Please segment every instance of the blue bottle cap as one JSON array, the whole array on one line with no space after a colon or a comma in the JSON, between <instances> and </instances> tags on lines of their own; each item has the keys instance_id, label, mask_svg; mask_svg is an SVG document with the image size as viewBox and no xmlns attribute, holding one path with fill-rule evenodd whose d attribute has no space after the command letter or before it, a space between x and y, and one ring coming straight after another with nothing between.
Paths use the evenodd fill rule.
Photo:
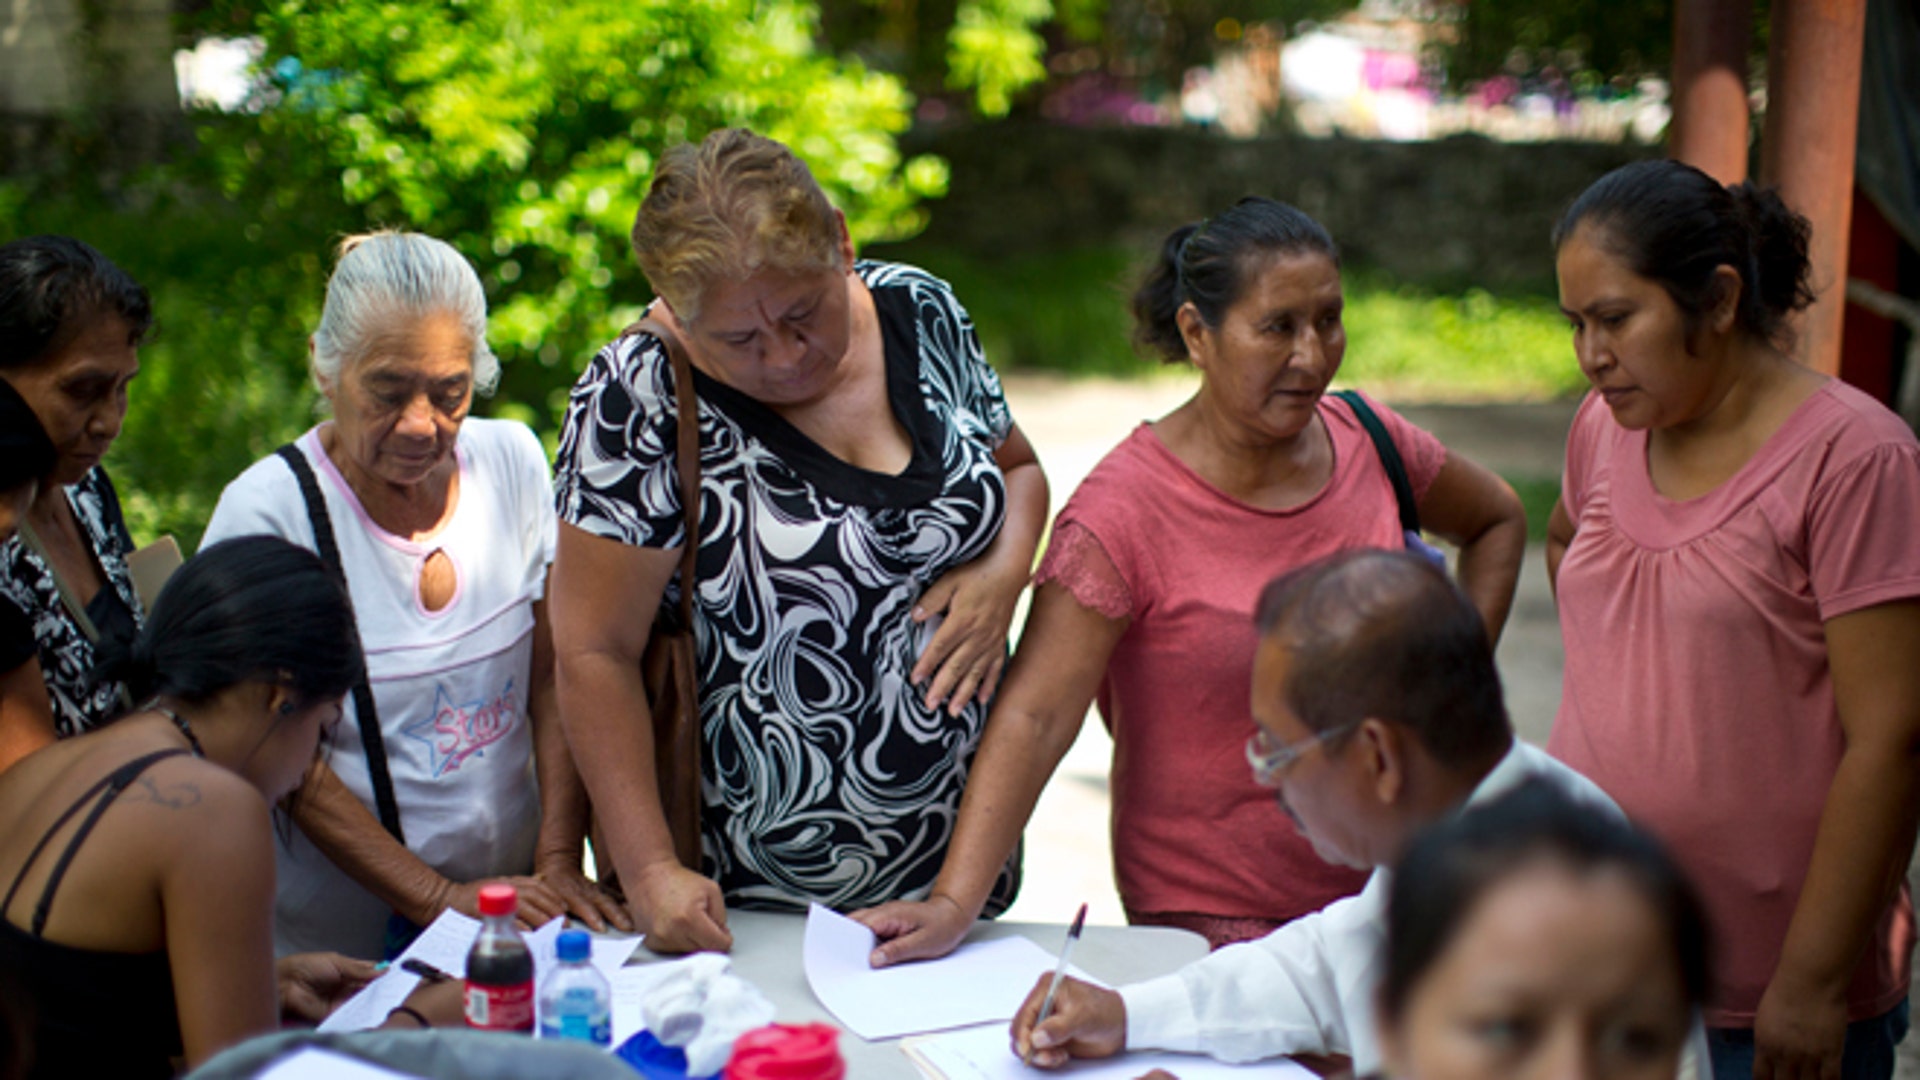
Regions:
<instances>
[{"instance_id":1,"label":"blue bottle cap","mask_svg":"<svg viewBox=\"0 0 1920 1080\"><path fill-rule=\"evenodd\" d=\"M557 952L559 960L566 962L575 962L588 960L591 950L591 938L587 932L578 928L563 930L559 935L557 941Z\"/></svg>"}]
</instances>

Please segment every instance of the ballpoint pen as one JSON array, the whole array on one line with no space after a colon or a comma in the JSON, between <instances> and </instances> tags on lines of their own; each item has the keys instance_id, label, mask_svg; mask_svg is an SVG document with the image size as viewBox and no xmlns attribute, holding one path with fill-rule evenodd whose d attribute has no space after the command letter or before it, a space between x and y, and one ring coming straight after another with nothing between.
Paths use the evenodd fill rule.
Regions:
<instances>
[{"instance_id":1,"label":"ballpoint pen","mask_svg":"<svg viewBox=\"0 0 1920 1080\"><path fill-rule=\"evenodd\" d=\"M403 970L419 976L429 983L436 983L450 980L454 977L442 970L430 964L415 958L408 958L399 965Z\"/></svg>"},{"instance_id":2,"label":"ballpoint pen","mask_svg":"<svg viewBox=\"0 0 1920 1080\"><path fill-rule=\"evenodd\" d=\"M1087 903L1082 903L1069 929L1065 944L1033 1025L1034 1030L1049 1017L1069 962L1070 955L1081 934L1088 909ZM1031 1065L1032 1046L1030 1033L1028 1047L1023 1056L1023 1064Z\"/></svg>"}]
</instances>

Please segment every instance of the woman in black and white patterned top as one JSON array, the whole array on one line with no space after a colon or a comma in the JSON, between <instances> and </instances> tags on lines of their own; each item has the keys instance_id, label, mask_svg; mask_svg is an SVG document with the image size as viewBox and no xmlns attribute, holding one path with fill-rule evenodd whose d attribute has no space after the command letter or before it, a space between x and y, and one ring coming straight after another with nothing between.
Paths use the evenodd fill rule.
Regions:
<instances>
[{"instance_id":1,"label":"woman in black and white patterned top","mask_svg":"<svg viewBox=\"0 0 1920 1080\"><path fill-rule=\"evenodd\" d=\"M662 300L655 317L681 338L693 362L700 421L701 506L695 610L703 742L703 866L683 868L674 857L652 773L651 728L637 668L657 606L677 604L679 550L686 541L676 470L677 389L666 351L652 334L626 336L603 349L577 383L560 445L556 484L561 530L552 588L562 716L630 903L655 949L727 948L724 905L793 908L814 900L842 910L927 894L951 840L963 786L1005 658L1011 610L1028 577L1046 507L1046 481L982 356L968 317L944 283L912 267L854 261L844 220L785 146L735 129L663 157L634 229L635 254ZM1017 856L1001 871L989 912L1005 908L1018 884Z\"/></svg>"},{"instance_id":2,"label":"woman in black and white patterned top","mask_svg":"<svg viewBox=\"0 0 1920 1080\"><path fill-rule=\"evenodd\" d=\"M32 407L59 452L54 470L42 483L16 537L0 546L0 601L33 626L38 663L23 664L0 677L0 772L33 749L103 724L127 706L119 682L92 683L96 640L103 636L131 639L141 623L141 608L125 559L133 550L114 487L99 463L119 432L127 406L127 385L138 371L137 347L153 321L147 292L97 250L68 237L40 236L0 244L0 376Z\"/></svg>"}]
</instances>

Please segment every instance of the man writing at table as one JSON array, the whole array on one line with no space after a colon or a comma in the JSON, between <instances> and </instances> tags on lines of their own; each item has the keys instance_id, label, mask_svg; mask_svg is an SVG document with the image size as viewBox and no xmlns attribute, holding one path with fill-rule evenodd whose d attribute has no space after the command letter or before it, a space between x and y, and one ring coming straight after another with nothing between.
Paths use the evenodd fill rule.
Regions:
<instances>
[{"instance_id":1,"label":"man writing at table","mask_svg":"<svg viewBox=\"0 0 1920 1080\"><path fill-rule=\"evenodd\" d=\"M1348 1055L1358 1076L1380 1072L1372 1003L1382 967L1389 867L1419 829L1466 804L1488 800L1537 776L1614 815L1620 811L1597 786L1512 735L1484 626L1470 602L1431 564L1406 552L1357 551L1339 554L1281 577L1264 589L1257 615L1261 638L1253 672L1252 705L1258 728L1247 750L1253 769L1325 860L1374 871L1364 891L1286 925L1263 939L1223 948L1173 974L1110 992L1068 978L1045 1021L1035 1027L1046 980L1030 994L1012 1023L1014 1047L1044 1068L1139 1048L1202 1053L1233 1063L1283 1055Z\"/></svg>"}]
</instances>

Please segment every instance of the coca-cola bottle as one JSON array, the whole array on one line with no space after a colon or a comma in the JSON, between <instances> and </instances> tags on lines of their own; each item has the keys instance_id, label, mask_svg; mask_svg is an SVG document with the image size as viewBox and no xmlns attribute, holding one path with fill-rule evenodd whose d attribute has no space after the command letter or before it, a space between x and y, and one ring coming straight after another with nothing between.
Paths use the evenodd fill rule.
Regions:
<instances>
[{"instance_id":1,"label":"coca-cola bottle","mask_svg":"<svg viewBox=\"0 0 1920 1080\"><path fill-rule=\"evenodd\" d=\"M479 889L478 902L483 924L468 955L465 991L465 1015L468 1026L476 1029L532 1033L534 1026L534 969L532 956L515 925L518 892L509 884L491 884Z\"/></svg>"}]
</instances>

